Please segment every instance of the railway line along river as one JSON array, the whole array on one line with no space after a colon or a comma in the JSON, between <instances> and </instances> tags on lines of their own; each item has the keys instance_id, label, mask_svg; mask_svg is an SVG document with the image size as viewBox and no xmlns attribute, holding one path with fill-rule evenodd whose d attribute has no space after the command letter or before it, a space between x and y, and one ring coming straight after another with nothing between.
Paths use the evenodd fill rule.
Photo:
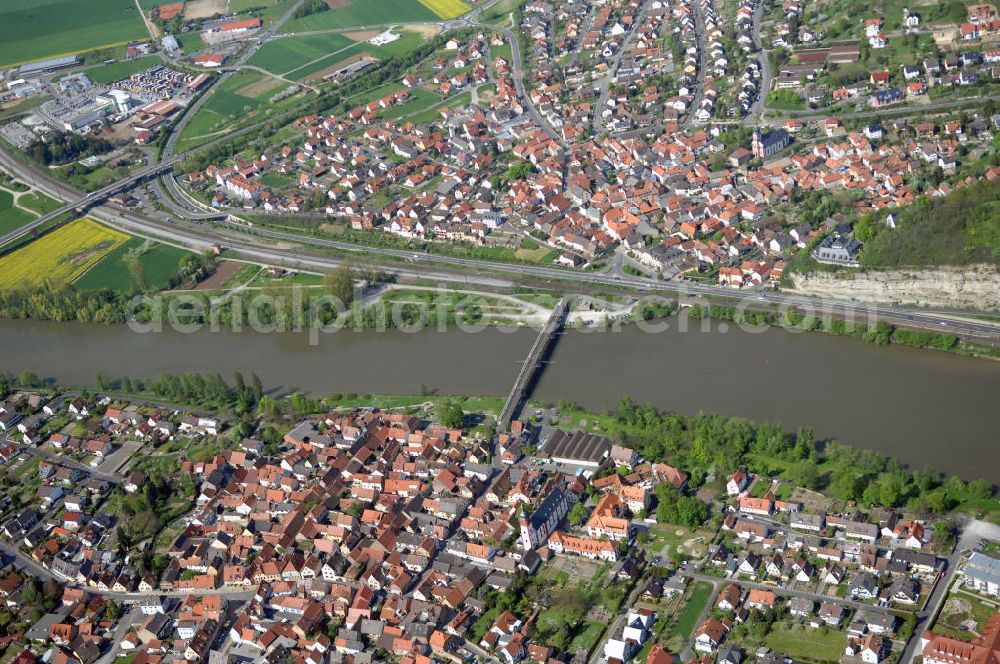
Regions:
<instances>
[{"instance_id":1,"label":"railway line along river","mask_svg":"<svg viewBox=\"0 0 1000 664\"><path fill-rule=\"evenodd\" d=\"M618 331L564 332L532 396L551 403L563 398L595 411L614 406L622 395L690 415L702 411L782 422L788 430L810 425L819 439L832 438L887 454L917 468L931 468L1000 484L999 436L995 411L1000 393L1000 363L897 346L877 347L855 339L775 330L752 334L737 329L650 333L628 325ZM446 332L344 331L322 336L318 345L309 345L306 333L261 334L245 331L138 334L125 327L28 320L0 320L0 370L17 374L26 370L67 385L93 385L97 374L150 378L164 372L257 373L266 386L282 391L298 390L315 395L338 392L417 394L423 385L442 393L505 396L534 338L533 330L502 331L493 327L472 335L453 327Z\"/></svg>"}]
</instances>

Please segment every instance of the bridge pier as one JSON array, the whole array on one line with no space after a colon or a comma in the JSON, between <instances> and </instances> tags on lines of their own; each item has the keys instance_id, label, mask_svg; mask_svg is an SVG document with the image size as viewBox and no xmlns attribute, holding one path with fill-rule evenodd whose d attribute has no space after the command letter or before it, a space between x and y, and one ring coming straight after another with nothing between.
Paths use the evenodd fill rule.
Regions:
<instances>
[{"instance_id":1,"label":"bridge pier","mask_svg":"<svg viewBox=\"0 0 1000 664\"><path fill-rule=\"evenodd\" d=\"M564 323L568 308L568 298L562 297L553 310L545 326L536 338L508 396L498 421L498 431L507 431L512 421L517 418L527 399L533 386L541 372L542 361L551 350Z\"/></svg>"}]
</instances>

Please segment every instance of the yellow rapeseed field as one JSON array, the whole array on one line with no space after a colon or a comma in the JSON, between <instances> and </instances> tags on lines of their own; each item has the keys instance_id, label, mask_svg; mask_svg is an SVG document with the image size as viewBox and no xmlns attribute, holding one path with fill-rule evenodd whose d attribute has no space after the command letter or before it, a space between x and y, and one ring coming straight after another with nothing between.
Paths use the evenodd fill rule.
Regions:
<instances>
[{"instance_id":1,"label":"yellow rapeseed field","mask_svg":"<svg viewBox=\"0 0 1000 664\"><path fill-rule=\"evenodd\" d=\"M34 286L47 282L63 284L72 282L110 252L128 240L129 235L104 226L90 219L77 219L0 259L0 289L13 289Z\"/></svg>"},{"instance_id":2,"label":"yellow rapeseed field","mask_svg":"<svg viewBox=\"0 0 1000 664\"><path fill-rule=\"evenodd\" d=\"M452 19L467 13L471 8L462 0L418 0L425 6L432 11L442 19Z\"/></svg>"}]
</instances>

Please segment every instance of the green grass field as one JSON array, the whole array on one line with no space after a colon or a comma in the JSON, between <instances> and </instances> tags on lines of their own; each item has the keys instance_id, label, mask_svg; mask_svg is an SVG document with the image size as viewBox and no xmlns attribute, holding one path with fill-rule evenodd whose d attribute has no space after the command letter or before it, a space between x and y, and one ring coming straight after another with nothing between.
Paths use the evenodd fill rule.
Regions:
<instances>
[{"instance_id":1,"label":"green grass field","mask_svg":"<svg viewBox=\"0 0 1000 664\"><path fill-rule=\"evenodd\" d=\"M468 91L449 101L440 101L440 97L426 90L418 89L411 91L411 99L404 104L393 108L399 115L406 114L407 120L416 123L425 123L442 120L440 113L443 108L457 109L467 105L471 102L471 92Z\"/></svg>"},{"instance_id":2,"label":"green grass field","mask_svg":"<svg viewBox=\"0 0 1000 664\"><path fill-rule=\"evenodd\" d=\"M792 627L781 624L776 624L765 638L765 644L777 652L783 653L796 660L815 662L837 662L843 653L846 642L846 636L843 632L832 630L823 633L819 630L802 627Z\"/></svg>"},{"instance_id":3,"label":"green grass field","mask_svg":"<svg viewBox=\"0 0 1000 664\"><path fill-rule=\"evenodd\" d=\"M269 8L282 3L282 0L229 0L228 7L229 12L233 14L238 14L250 9Z\"/></svg>"},{"instance_id":4,"label":"green grass field","mask_svg":"<svg viewBox=\"0 0 1000 664\"><path fill-rule=\"evenodd\" d=\"M113 45L149 36L135 3L130 0L4 0L0 5L0 67Z\"/></svg>"},{"instance_id":5,"label":"green grass field","mask_svg":"<svg viewBox=\"0 0 1000 664\"><path fill-rule=\"evenodd\" d=\"M436 14L417 0L380 0L376 2L369 0L352 0L348 6L336 9L324 11L289 21L282 27L285 32L298 32L323 29L368 26L382 24L410 22L434 22L440 20Z\"/></svg>"},{"instance_id":6,"label":"green grass field","mask_svg":"<svg viewBox=\"0 0 1000 664\"><path fill-rule=\"evenodd\" d=\"M46 195L40 192L34 192L21 196L18 202L20 206L33 211L41 215L47 214L61 207L62 203L53 199Z\"/></svg>"},{"instance_id":7,"label":"green grass field","mask_svg":"<svg viewBox=\"0 0 1000 664\"><path fill-rule=\"evenodd\" d=\"M82 290L108 289L120 292L128 292L138 287L135 278L131 272L125 259L128 253L142 247L145 241L140 238L133 238L111 252L84 274L75 282L75 286ZM188 252L164 244L153 244L139 259L143 266L148 289L159 290L165 286L182 259Z\"/></svg>"},{"instance_id":8,"label":"green grass field","mask_svg":"<svg viewBox=\"0 0 1000 664\"><path fill-rule=\"evenodd\" d=\"M312 62L322 59L322 68L336 62L335 53L356 44L353 40L339 34L325 34L285 38L271 41L263 45L249 60L248 64L260 67L277 74L289 74L292 79L309 74L293 71L306 66Z\"/></svg>"},{"instance_id":9,"label":"green grass field","mask_svg":"<svg viewBox=\"0 0 1000 664\"><path fill-rule=\"evenodd\" d=\"M19 228L31 220L36 219L34 215L13 205L13 195L4 190L0 190L0 235L8 233Z\"/></svg>"},{"instance_id":10,"label":"green grass field","mask_svg":"<svg viewBox=\"0 0 1000 664\"><path fill-rule=\"evenodd\" d=\"M694 585L689 599L680 613L674 628L674 635L679 636L686 641L697 627L696 622L710 599L712 592L712 585L706 582L699 582Z\"/></svg>"},{"instance_id":11,"label":"green grass field","mask_svg":"<svg viewBox=\"0 0 1000 664\"><path fill-rule=\"evenodd\" d=\"M605 626L600 623L584 621L581 625L580 630L573 638L567 650L570 653L574 653L581 648L589 652L594 646L600 637Z\"/></svg>"},{"instance_id":12,"label":"green grass field","mask_svg":"<svg viewBox=\"0 0 1000 664\"><path fill-rule=\"evenodd\" d=\"M242 95L237 92L252 84L263 80L266 76L257 72L240 72L231 77L217 89L210 93L210 97L188 124L183 129L177 146L181 150L191 149L212 140L215 134L234 127L242 117L256 109L262 104L262 100Z\"/></svg>"},{"instance_id":13,"label":"green grass field","mask_svg":"<svg viewBox=\"0 0 1000 664\"><path fill-rule=\"evenodd\" d=\"M189 55L205 48L205 44L198 32L192 31L193 32L184 33L180 35L175 35L181 48L181 52L185 55Z\"/></svg>"},{"instance_id":14,"label":"green grass field","mask_svg":"<svg viewBox=\"0 0 1000 664\"><path fill-rule=\"evenodd\" d=\"M122 61L89 69L85 72L92 81L99 84L105 84L124 79L135 73L143 71L161 63L160 59L154 55L141 58Z\"/></svg>"},{"instance_id":15,"label":"green grass field","mask_svg":"<svg viewBox=\"0 0 1000 664\"><path fill-rule=\"evenodd\" d=\"M412 30L400 30L401 38L383 46L374 46L366 41L357 42L338 34L312 35L276 40L267 43L250 59L249 63L293 80L303 80L316 73L360 53L366 53L377 58L387 58L408 53L423 43L424 39L420 33Z\"/></svg>"}]
</instances>

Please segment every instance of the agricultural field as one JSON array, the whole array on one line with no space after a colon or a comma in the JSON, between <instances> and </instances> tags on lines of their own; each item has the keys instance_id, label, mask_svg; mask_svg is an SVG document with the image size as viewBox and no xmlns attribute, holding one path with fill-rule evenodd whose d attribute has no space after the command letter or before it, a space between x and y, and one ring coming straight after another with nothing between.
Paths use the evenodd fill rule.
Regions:
<instances>
[{"instance_id":1,"label":"agricultural field","mask_svg":"<svg viewBox=\"0 0 1000 664\"><path fill-rule=\"evenodd\" d=\"M0 67L121 44L131 40L148 37L148 32L133 0L5 0L0 5Z\"/></svg>"},{"instance_id":2,"label":"agricultural field","mask_svg":"<svg viewBox=\"0 0 1000 664\"><path fill-rule=\"evenodd\" d=\"M79 219L57 229L24 247L0 259L0 288L10 289L26 286L35 286L47 282L70 283L96 264L109 253L130 239L128 235L101 225L91 219Z\"/></svg>"},{"instance_id":3,"label":"agricultural field","mask_svg":"<svg viewBox=\"0 0 1000 664\"><path fill-rule=\"evenodd\" d=\"M440 20L439 16L427 6L418 0L381 0L377 3L370 0L334 0L330 3L334 8L289 21L283 26L283 30L289 32L298 32L336 28L344 28L408 22L432 22Z\"/></svg>"},{"instance_id":4,"label":"agricultural field","mask_svg":"<svg viewBox=\"0 0 1000 664\"><path fill-rule=\"evenodd\" d=\"M131 60L127 60L92 68L85 71L88 77L97 84L105 84L124 79L135 73L143 71L161 63L160 59L156 56L148 56Z\"/></svg>"},{"instance_id":5,"label":"agricultural field","mask_svg":"<svg viewBox=\"0 0 1000 664\"><path fill-rule=\"evenodd\" d=\"M312 72L299 71L307 68L312 63L322 63L320 67L335 63L336 54L355 45L356 42L340 34L326 34L286 38L269 41L265 44L249 59L248 64L263 68L273 73L296 79L307 75Z\"/></svg>"},{"instance_id":6,"label":"agricultural field","mask_svg":"<svg viewBox=\"0 0 1000 664\"><path fill-rule=\"evenodd\" d=\"M75 282L75 286L81 290L107 289L119 292L130 292L137 289L150 290L160 290L166 287L182 260L189 252L167 245L156 243L150 243L140 238L132 238L109 253ZM142 266L140 273L129 267L130 260L136 260ZM136 277L140 274L145 283L139 284Z\"/></svg>"},{"instance_id":7,"label":"agricultural field","mask_svg":"<svg viewBox=\"0 0 1000 664\"><path fill-rule=\"evenodd\" d=\"M356 41L342 34L309 35L270 41L261 47L257 53L249 60L251 64L291 80L304 81L321 77L328 69L332 71L352 60L364 56L387 58L408 53L424 42L424 37L419 31L402 29L400 39L382 46L375 46L362 39Z\"/></svg>"},{"instance_id":8,"label":"agricultural field","mask_svg":"<svg viewBox=\"0 0 1000 664\"><path fill-rule=\"evenodd\" d=\"M458 17L470 11L470 7L462 0L420 0L421 3L442 19L446 20Z\"/></svg>"}]
</instances>

